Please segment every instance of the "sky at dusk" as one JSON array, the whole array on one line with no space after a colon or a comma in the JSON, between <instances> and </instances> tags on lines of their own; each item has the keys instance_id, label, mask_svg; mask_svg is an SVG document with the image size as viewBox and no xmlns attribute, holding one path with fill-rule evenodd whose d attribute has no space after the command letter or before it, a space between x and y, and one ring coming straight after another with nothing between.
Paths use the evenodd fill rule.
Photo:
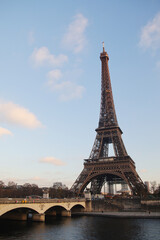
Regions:
<instances>
[{"instance_id":1,"label":"sky at dusk","mask_svg":"<svg viewBox=\"0 0 160 240\"><path fill-rule=\"evenodd\" d=\"M55 182L62 182L70 187L83 169L83 161L89 157L96 135L95 130L98 126L100 107L101 81L101 63L99 58L103 40L109 57L109 67L115 107L119 125L123 132L122 137L127 151L136 164L136 169L143 181L156 181L160 183L160 75L160 0L137 0L133 1L85 0L78 1L72 0L13 0L0 0L0 179L7 183L13 181L18 184L33 183L43 186L51 186Z\"/></svg>"}]
</instances>

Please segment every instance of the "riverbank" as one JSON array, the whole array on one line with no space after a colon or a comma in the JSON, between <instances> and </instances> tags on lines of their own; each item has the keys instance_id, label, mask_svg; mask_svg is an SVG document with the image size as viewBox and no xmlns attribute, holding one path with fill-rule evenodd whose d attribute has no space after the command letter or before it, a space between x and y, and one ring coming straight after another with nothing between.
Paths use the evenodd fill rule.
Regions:
<instances>
[{"instance_id":1,"label":"riverbank","mask_svg":"<svg viewBox=\"0 0 160 240\"><path fill-rule=\"evenodd\" d=\"M82 212L74 214L74 215L85 216L99 216L103 217L102 216L110 218L133 218L131 219L135 218L138 219L136 218L143 219L160 219L160 212L148 212L150 211L146 212L105 212L101 211L103 212Z\"/></svg>"}]
</instances>

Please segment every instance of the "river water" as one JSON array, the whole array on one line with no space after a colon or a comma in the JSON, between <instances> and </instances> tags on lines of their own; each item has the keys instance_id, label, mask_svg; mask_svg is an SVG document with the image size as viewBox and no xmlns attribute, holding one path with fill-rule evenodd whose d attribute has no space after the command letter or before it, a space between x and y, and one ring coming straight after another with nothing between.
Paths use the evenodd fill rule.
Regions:
<instances>
[{"instance_id":1,"label":"river water","mask_svg":"<svg viewBox=\"0 0 160 240\"><path fill-rule=\"evenodd\" d=\"M115 219L103 217L83 216L77 217L56 219L52 221L44 223L28 222L6 221L0 221L0 240L160 240L160 219Z\"/></svg>"}]
</instances>

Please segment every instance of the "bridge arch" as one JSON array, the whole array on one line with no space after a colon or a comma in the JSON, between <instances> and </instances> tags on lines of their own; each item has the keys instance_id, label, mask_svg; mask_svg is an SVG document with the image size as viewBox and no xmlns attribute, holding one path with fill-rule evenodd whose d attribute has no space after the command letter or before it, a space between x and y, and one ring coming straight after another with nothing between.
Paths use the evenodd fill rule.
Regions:
<instances>
[{"instance_id":1,"label":"bridge arch","mask_svg":"<svg viewBox=\"0 0 160 240\"><path fill-rule=\"evenodd\" d=\"M41 213L37 210L37 208L33 206L34 207L30 206L24 206L26 205L22 206L23 205L18 206L14 204L12 205L8 205L4 208L0 209L0 216L4 216L3 215L15 210L21 210L19 209L26 211L24 210L29 210L27 211L31 210L37 213Z\"/></svg>"},{"instance_id":2,"label":"bridge arch","mask_svg":"<svg viewBox=\"0 0 160 240\"><path fill-rule=\"evenodd\" d=\"M75 205L71 207L70 212L71 210L71 214L74 213L79 212L83 212L85 210L85 206L81 205L83 204L77 203L79 204L75 204Z\"/></svg>"},{"instance_id":3,"label":"bridge arch","mask_svg":"<svg viewBox=\"0 0 160 240\"><path fill-rule=\"evenodd\" d=\"M46 208L44 213L48 212L54 208L58 208L63 209L67 211L68 209L64 206L56 204L58 205L53 204L55 205L49 206L47 209Z\"/></svg>"},{"instance_id":4,"label":"bridge arch","mask_svg":"<svg viewBox=\"0 0 160 240\"><path fill-rule=\"evenodd\" d=\"M47 218L50 218L56 216L56 217L59 216L71 216L71 214L69 210L65 207L61 205L55 205L51 206L44 212L47 220Z\"/></svg>"}]
</instances>

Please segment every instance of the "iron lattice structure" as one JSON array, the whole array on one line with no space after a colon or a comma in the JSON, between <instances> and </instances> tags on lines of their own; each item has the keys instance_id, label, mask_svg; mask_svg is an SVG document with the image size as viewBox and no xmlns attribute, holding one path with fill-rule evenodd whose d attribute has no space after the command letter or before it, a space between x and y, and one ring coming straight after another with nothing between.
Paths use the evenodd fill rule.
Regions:
<instances>
[{"instance_id":1,"label":"iron lattice structure","mask_svg":"<svg viewBox=\"0 0 160 240\"><path fill-rule=\"evenodd\" d=\"M101 76L101 102L99 122L98 128L96 130L97 134L89 159L84 160L84 168L79 176L76 180L71 189L71 190L76 192L78 195L82 194L86 186L91 182L91 192L95 194L96 193L100 193L103 185L105 181L114 183L114 181L125 182L128 184L131 190L134 195L144 195L146 192L146 188L141 179L137 174L134 161L130 157L127 153L122 138L121 139L122 132L118 124L114 104L110 77L108 63L109 57L103 46L103 51L100 55L102 69ZM111 143L113 145L114 155L113 157L109 156L109 147Z\"/></svg>"}]
</instances>

